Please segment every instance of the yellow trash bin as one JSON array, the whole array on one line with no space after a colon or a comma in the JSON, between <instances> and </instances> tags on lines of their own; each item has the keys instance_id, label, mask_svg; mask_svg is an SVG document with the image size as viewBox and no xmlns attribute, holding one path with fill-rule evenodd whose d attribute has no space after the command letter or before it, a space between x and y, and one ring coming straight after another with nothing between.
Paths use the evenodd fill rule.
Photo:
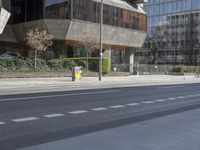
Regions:
<instances>
[{"instance_id":1,"label":"yellow trash bin","mask_svg":"<svg viewBox=\"0 0 200 150\"><path fill-rule=\"evenodd\" d=\"M72 77L72 81L74 81L82 79L82 67L77 67L79 66L73 68Z\"/></svg>"}]
</instances>

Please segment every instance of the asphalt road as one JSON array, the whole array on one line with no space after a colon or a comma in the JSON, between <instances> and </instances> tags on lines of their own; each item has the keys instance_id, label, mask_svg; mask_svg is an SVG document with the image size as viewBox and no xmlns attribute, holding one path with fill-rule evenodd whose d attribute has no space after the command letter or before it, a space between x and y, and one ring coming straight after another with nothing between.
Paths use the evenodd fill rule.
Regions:
<instances>
[{"instance_id":1,"label":"asphalt road","mask_svg":"<svg viewBox=\"0 0 200 150\"><path fill-rule=\"evenodd\" d=\"M5 95L0 96L0 150L16 149L43 143L80 135L87 133L129 124L140 121L183 111L200 107L200 84L178 84L180 85L154 86L138 87L118 88L106 89L92 90L51 92L51 93L26 94L20 95Z\"/></svg>"}]
</instances>

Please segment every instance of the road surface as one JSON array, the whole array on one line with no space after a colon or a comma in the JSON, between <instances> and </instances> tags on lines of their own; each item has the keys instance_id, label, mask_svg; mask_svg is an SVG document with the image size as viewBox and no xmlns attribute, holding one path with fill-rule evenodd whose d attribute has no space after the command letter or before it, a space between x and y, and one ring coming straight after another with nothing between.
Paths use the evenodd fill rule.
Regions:
<instances>
[{"instance_id":1,"label":"road surface","mask_svg":"<svg viewBox=\"0 0 200 150\"><path fill-rule=\"evenodd\" d=\"M130 124L136 122L154 118L200 107L200 84L180 84L176 85L151 86L120 88L113 88L93 90L62 91L58 92L14 95L4 95L0 96L0 150L8 150L21 148L44 143L77 136L88 133Z\"/></svg>"}]
</instances>

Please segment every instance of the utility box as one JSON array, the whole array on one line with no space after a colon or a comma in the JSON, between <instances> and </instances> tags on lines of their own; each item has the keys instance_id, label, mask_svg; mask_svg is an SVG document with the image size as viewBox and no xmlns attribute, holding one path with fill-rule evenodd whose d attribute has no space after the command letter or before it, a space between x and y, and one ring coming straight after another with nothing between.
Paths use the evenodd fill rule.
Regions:
<instances>
[{"instance_id":1,"label":"utility box","mask_svg":"<svg viewBox=\"0 0 200 150\"><path fill-rule=\"evenodd\" d=\"M74 81L82 79L83 75L82 77L83 69L84 68L80 67L77 66L73 68L72 73L72 81Z\"/></svg>"}]
</instances>

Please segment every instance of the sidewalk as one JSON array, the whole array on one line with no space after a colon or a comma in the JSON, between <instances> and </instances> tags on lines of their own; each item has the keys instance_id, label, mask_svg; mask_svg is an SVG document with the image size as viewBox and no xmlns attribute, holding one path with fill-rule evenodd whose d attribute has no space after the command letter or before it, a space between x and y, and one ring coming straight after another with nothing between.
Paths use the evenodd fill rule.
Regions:
<instances>
[{"instance_id":1,"label":"sidewalk","mask_svg":"<svg viewBox=\"0 0 200 150\"><path fill-rule=\"evenodd\" d=\"M172 84L193 83L200 83L200 78L196 78L193 76L179 76L159 75L139 75L141 76L111 77L103 77L102 81L100 82L98 81L98 77L86 77L79 81L73 82L72 82L71 78L67 77L63 78L1 78L0 81L0 95L7 94L27 93L42 92L58 91L63 90L78 90L89 89L106 88L123 87L153 85L165 85Z\"/></svg>"},{"instance_id":2,"label":"sidewalk","mask_svg":"<svg viewBox=\"0 0 200 150\"><path fill-rule=\"evenodd\" d=\"M200 109L198 109L189 111L162 117L150 120L140 122L116 128L110 129L105 130L84 135L68 139L65 139L36 146L23 149L26 150L85 150L200 150L200 121L199 117Z\"/></svg>"}]
</instances>

